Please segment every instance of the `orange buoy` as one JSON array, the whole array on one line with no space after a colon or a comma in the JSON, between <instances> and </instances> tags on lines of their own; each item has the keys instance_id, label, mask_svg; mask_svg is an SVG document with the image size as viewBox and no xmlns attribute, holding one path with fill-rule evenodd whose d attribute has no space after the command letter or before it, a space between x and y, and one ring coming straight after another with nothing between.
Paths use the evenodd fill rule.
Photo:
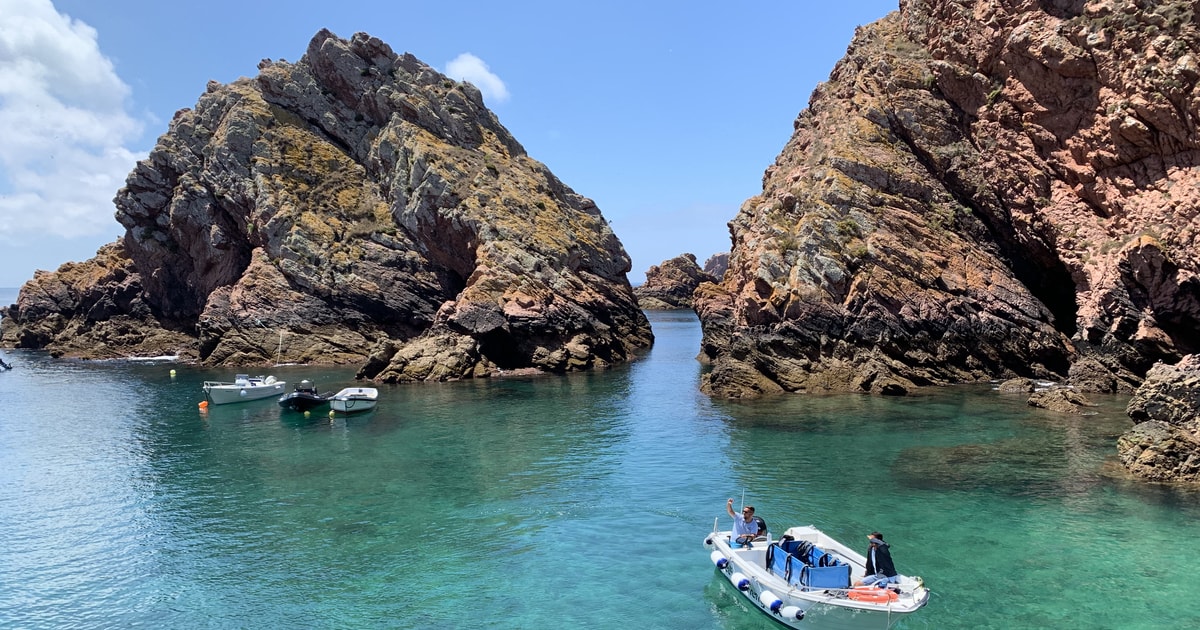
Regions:
<instances>
[{"instance_id":1,"label":"orange buoy","mask_svg":"<svg viewBox=\"0 0 1200 630\"><path fill-rule=\"evenodd\" d=\"M206 410L209 404L207 400L203 401L201 401L198 406L199 406L199 409L204 410Z\"/></svg>"},{"instance_id":2,"label":"orange buoy","mask_svg":"<svg viewBox=\"0 0 1200 630\"><path fill-rule=\"evenodd\" d=\"M872 587L856 587L847 592L847 597L853 600L868 603L874 603L885 604L892 601L896 601L899 597L894 591Z\"/></svg>"}]
</instances>

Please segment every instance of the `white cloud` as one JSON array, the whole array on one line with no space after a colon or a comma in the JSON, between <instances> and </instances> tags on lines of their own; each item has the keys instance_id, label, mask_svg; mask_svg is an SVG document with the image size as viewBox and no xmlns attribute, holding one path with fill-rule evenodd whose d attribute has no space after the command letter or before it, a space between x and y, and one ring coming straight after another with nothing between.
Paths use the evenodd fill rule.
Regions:
<instances>
[{"instance_id":1,"label":"white cloud","mask_svg":"<svg viewBox=\"0 0 1200 630\"><path fill-rule=\"evenodd\" d=\"M507 88L502 80L492 72L484 61L470 53L463 53L447 64L445 74L454 79L470 82L480 90L484 97L499 102L505 102L510 97Z\"/></svg>"},{"instance_id":2,"label":"white cloud","mask_svg":"<svg viewBox=\"0 0 1200 630\"><path fill-rule=\"evenodd\" d=\"M118 77L111 62L99 50L96 30L57 11L50 0L0 0L0 127L0 241L15 242L47 233L67 238L113 232L116 226L112 198L141 156L124 146L140 136L143 124L125 110L131 89Z\"/></svg>"}]
</instances>

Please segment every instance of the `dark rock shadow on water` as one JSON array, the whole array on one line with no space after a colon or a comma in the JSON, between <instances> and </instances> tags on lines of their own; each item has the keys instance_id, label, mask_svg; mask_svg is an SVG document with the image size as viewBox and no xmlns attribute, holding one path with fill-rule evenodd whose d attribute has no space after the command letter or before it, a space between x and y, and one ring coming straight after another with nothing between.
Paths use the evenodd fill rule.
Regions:
<instances>
[{"instance_id":1,"label":"dark rock shadow on water","mask_svg":"<svg viewBox=\"0 0 1200 630\"><path fill-rule=\"evenodd\" d=\"M891 470L896 483L915 489L950 491L974 491L985 490L1003 495L1023 497L1050 497L1084 492L1103 482L1099 469L1089 462L1076 465L1064 459L1062 449L1050 444L1035 444L1025 440L1005 440L992 443L974 443L949 446L916 446L902 450Z\"/></svg>"},{"instance_id":2,"label":"dark rock shadow on water","mask_svg":"<svg viewBox=\"0 0 1200 630\"><path fill-rule=\"evenodd\" d=\"M1117 457L1105 461L1099 472L1107 482L1124 495L1135 496L1148 505L1158 506L1168 509L1189 512L1197 511L1200 506L1200 484L1161 482L1149 481L1136 476L1123 467Z\"/></svg>"}]
</instances>

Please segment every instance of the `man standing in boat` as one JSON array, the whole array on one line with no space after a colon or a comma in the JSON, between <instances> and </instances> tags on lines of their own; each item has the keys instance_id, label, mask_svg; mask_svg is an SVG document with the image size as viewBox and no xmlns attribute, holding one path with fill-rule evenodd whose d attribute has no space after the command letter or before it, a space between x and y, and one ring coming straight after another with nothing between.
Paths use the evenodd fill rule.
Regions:
<instances>
[{"instance_id":1,"label":"man standing in boat","mask_svg":"<svg viewBox=\"0 0 1200 630\"><path fill-rule=\"evenodd\" d=\"M873 532L868 536L869 547L866 557L865 574L863 580L856 584L867 585L876 585L880 587L885 587L890 583L897 580L898 573L895 568L890 553L889 544L883 541L883 535L879 532Z\"/></svg>"},{"instance_id":2,"label":"man standing in boat","mask_svg":"<svg viewBox=\"0 0 1200 630\"><path fill-rule=\"evenodd\" d=\"M740 518L733 510L733 499L729 498L727 502L727 512L734 520L734 525L731 543L733 547L750 547L752 542L759 534L758 522L754 517L754 506L744 506Z\"/></svg>"}]
</instances>

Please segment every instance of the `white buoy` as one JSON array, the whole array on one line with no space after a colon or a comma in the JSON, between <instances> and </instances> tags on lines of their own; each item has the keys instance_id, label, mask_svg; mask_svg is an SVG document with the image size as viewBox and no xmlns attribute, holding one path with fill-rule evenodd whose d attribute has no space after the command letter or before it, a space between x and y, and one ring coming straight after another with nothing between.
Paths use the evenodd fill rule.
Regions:
<instances>
[{"instance_id":1,"label":"white buoy","mask_svg":"<svg viewBox=\"0 0 1200 630\"><path fill-rule=\"evenodd\" d=\"M804 617L804 610L796 606L783 606L779 612L780 616L786 619L802 620Z\"/></svg>"},{"instance_id":2,"label":"white buoy","mask_svg":"<svg viewBox=\"0 0 1200 630\"><path fill-rule=\"evenodd\" d=\"M767 590L763 590L759 596L759 600L765 607L773 612L778 612L783 603L775 594Z\"/></svg>"},{"instance_id":3,"label":"white buoy","mask_svg":"<svg viewBox=\"0 0 1200 630\"><path fill-rule=\"evenodd\" d=\"M176 374L176 370L175 369L171 369L169 373L171 378L175 378Z\"/></svg>"},{"instance_id":4,"label":"white buoy","mask_svg":"<svg viewBox=\"0 0 1200 630\"><path fill-rule=\"evenodd\" d=\"M743 591L748 590L750 585L750 581L745 575L740 572L733 572L729 577L731 583L740 590Z\"/></svg>"}]
</instances>

